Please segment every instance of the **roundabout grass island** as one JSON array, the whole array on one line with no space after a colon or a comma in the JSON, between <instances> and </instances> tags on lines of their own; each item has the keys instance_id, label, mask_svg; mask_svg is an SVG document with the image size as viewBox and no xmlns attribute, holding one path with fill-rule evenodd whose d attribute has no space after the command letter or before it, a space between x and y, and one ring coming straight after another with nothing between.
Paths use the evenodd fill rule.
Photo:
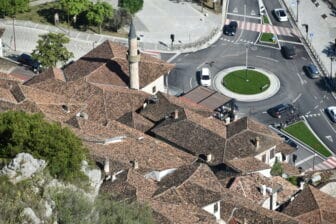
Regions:
<instances>
[{"instance_id":1,"label":"roundabout grass island","mask_svg":"<svg viewBox=\"0 0 336 224\"><path fill-rule=\"evenodd\" d=\"M222 83L224 87L231 91L239 94L243 94L248 95L257 94L265 91L269 88L270 84L270 81L268 77L264 74L258 71L257 71L250 69L240 69L242 70L237 70L230 73L224 76Z\"/></svg>"}]
</instances>

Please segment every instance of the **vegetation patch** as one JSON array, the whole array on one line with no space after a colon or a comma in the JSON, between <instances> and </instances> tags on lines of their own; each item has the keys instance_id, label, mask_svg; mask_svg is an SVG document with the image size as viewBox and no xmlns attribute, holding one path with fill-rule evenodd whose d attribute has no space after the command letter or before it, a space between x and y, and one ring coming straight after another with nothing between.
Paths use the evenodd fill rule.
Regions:
<instances>
[{"instance_id":1,"label":"vegetation patch","mask_svg":"<svg viewBox=\"0 0 336 224\"><path fill-rule=\"evenodd\" d=\"M327 157L331 156L331 154L328 150L328 149L324 147L321 143L314 135L309 129L303 121L301 121L291 125L284 129L287 132L298 139L304 143L308 145L316 151L323 155Z\"/></svg>"},{"instance_id":2,"label":"vegetation patch","mask_svg":"<svg viewBox=\"0 0 336 224\"><path fill-rule=\"evenodd\" d=\"M254 70L248 69L247 70L243 69L244 70L238 70L230 73L226 75L223 79L223 85L228 89L233 92L241 94L257 94L262 92L269 88L270 82L269 78L265 75L259 72Z\"/></svg>"},{"instance_id":3,"label":"vegetation patch","mask_svg":"<svg viewBox=\"0 0 336 224\"><path fill-rule=\"evenodd\" d=\"M269 24L269 19L267 15L263 15L262 20L263 18L263 24Z\"/></svg>"},{"instance_id":4,"label":"vegetation patch","mask_svg":"<svg viewBox=\"0 0 336 224\"><path fill-rule=\"evenodd\" d=\"M262 33L261 38L260 36L260 41L264 42L275 43L275 39L272 39L275 37L273 33Z\"/></svg>"}]
</instances>

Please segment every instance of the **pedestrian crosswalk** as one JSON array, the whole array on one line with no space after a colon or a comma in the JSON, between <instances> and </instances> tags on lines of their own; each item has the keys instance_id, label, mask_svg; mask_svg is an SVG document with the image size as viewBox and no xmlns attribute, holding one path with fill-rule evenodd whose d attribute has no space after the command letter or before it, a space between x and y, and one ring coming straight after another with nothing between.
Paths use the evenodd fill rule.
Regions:
<instances>
[{"instance_id":1,"label":"pedestrian crosswalk","mask_svg":"<svg viewBox=\"0 0 336 224\"><path fill-rule=\"evenodd\" d=\"M265 33L266 32L273 33L277 35L288 36L299 36L299 34L295 29L291 28L278 26L274 26L270 24L263 24L255 23L244 21L237 21L238 25L239 30L240 29L252 31ZM227 19L225 23L226 24L230 24L228 23L232 20Z\"/></svg>"},{"instance_id":2,"label":"pedestrian crosswalk","mask_svg":"<svg viewBox=\"0 0 336 224\"><path fill-rule=\"evenodd\" d=\"M336 168L336 159L333 155L332 157L329 157L328 159L321 163L308 170L309 171L315 170L315 171L319 170L323 170L332 169Z\"/></svg>"}]
</instances>

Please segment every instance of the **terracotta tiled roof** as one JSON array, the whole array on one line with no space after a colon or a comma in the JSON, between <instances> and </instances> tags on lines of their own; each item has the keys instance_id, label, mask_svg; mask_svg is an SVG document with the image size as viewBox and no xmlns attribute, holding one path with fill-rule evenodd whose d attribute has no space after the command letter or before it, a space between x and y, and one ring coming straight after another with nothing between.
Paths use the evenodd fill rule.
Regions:
<instances>
[{"instance_id":1,"label":"terracotta tiled roof","mask_svg":"<svg viewBox=\"0 0 336 224\"><path fill-rule=\"evenodd\" d=\"M263 162L253 157L247 157L243 158L236 158L225 162L227 165L233 168L238 171L243 172L241 173L247 174L253 172L259 171L261 170L270 169L271 167Z\"/></svg>"},{"instance_id":2,"label":"terracotta tiled roof","mask_svg":"<svg viewBox=\"0 0 336 224\"><path fill-rule=\"evenodd\" d=\"M284 213L293 217L297 217L298 219L302 219L308 223L336 223L336 199L329 195L320 191L312 186L308 185L303 191L298 194L295 198L283 211Z\"/></svg>"},{"instance_id":3,"label":"terracotta tiled roof","mask_svg":"<svg viewBox=\"0 0 336 224\"><path fill-rule=\"evenodd\" d=\"M285 163L281 163L283 169L283 173L287 174L289 176L299 176L301 174L299 169L296 167L288 163L284 162Z\"/></svg>"},{"instance_id":4,"label":"terracotta tiled roof","mask_svg":"<svg viewBox=\"0 0 336 224\"><path fill-rule=\"evenodd\" d=\"M296 149L290 145L284 142L281 143L276 146L276 152L280 152L285 155L288 155L294 152L295 152Z\"/></svg>"},{"instance_id":5,"label":"terracotta tiled roof","mask_svg":"<svg viewBox=\"0 0 336 224\"><path fill-rule=\"evenodd\" d=\"M97 47L75 62L69 65L64 70L66 81L73 81L87 76L89 82L123 86L129 86L129 76L127 56L127 48L120 44L107 40ZM174 66L161 60L142 53L141 52L139 66L139 75L140 87L142 88L154 81L161 76L167 74Z\"/></svg>"},{"instance_id":6,"label":"terracotta tiled roof","mask_svg":"<svg viewBox=\"0 0 336 224\"><path fill-rule=\"evenodd\" d=\"M237 195L230 192L223 193L220 209L222 219L227 222L232 218L238 219L240 223L267 224L293 224L304 223L291 217L281 213L264 208L251 201L245 199Z\"/></svg>"},{"instance_id":7,"label":"terracotta tiled roof","mask_svg":"<svg viewBox=\"0 0 336 224\"><path fill-rule=\"evenodd\" d=\"M153 123L139 114L135 112L129 112L125 114L118 119L116 120L128 126L138 130L142 132L146 132L151 129L154 125L154 123Z\"/></svg>"},{"instance_id":8,"label":"terracotta tiled roof","mask_svg":"<svg viewBox=\"0 0 336 224\"><path fill-rule=\"evenodd\" d=\"M30 79L25 82L24 84L26 85L30 85L38 83L44 81L52 79L60 80L61 81L65 81L65 78L62 70L58 68L48 68L48 69L44 71L38 75L34 76Z\"/></svg>"}]
</instances>

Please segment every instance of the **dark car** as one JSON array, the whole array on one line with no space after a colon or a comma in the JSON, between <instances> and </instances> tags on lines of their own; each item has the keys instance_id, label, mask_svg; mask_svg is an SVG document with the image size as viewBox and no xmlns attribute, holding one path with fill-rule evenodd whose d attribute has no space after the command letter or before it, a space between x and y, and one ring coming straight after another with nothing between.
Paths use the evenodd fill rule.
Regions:
<instances>
[{"instance_id":1,"label":"dark car","mask_svg":"<svg viewBox=\"0 0 336 224\"><path fill-rule=\"evenodd\" d=\"M19 63L24 64L30 66L34 72L41 72L42 70L42 68L40 62L37 62L39 61L33 59L30 55L26 54L21 54L18 58L18 62L21 62Z\"/></svg>"},{"instance_id":2,"label":"dark car","mask_svg":"<svg viewBox=\"0 0 336 224\"><path fill-rule=\"evenodd\" d=\"M286 59L293 59L296 55L295 48L291 45L285 45L287 46L282 46L281 49L281 51L283 55Z\"/></svg>"},{"instance_id":3,"label":"dark car","mask_svg":"<svg viewBox=\"0 0 336 224\"><path fill-rule=\"evenodd\" d=\"M237 30L238 24L236 21L231 21L229 24L224 26L224 34L226 35L233 36L235 35Z\"/></svg>"},{"instance_id":4,"label":"dark car","mask_svg":"<svg viewBox=\"0 0 336 224\"><path fill-rule=\"evenodd\" d=\"M319 72L317 68L314 64L310 64L308 65L303 67L304 72L308 75L307 76L313 79L319 78Z\"/></svg>"},{"instance_id":5,"label":"dark car","mask_svg":"<svg viewBox=\"0 0 336 224\"><path fill-rule=\"evenodd\" d=\"M289 113L293 114L295 109L294 110L294 106L291 104L281 104L279 105L278 105L269 109L267 112L273 117L277 118L281 118L281 115L284 114Z\"/></svg>"}]
</instances>

